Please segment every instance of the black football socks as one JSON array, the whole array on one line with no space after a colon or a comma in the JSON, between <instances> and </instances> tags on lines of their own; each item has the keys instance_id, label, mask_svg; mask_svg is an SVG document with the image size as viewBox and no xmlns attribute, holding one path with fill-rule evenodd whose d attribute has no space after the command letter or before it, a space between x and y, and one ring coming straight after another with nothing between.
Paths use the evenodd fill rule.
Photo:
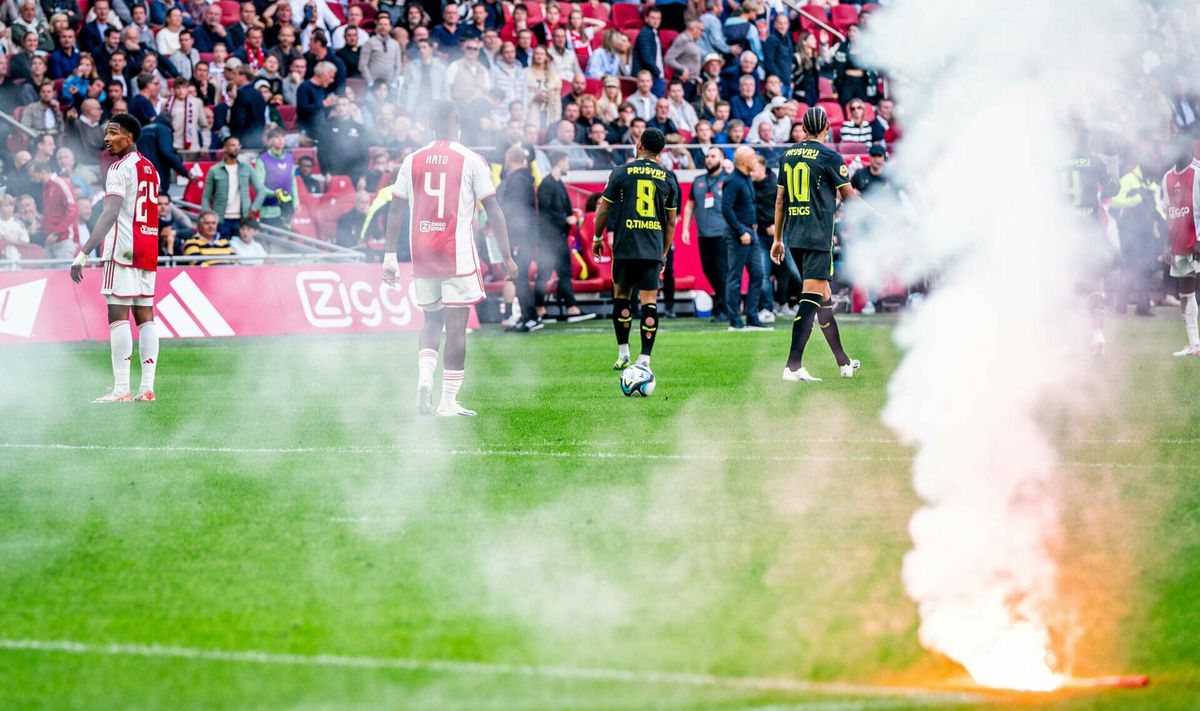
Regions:
<instances>
[{"instance_id":1,"label":"black football socks","mask_svg":"<svg viewBox=\"0 0 1200 711\"><path fill-rule=\"evenodd\" d=\"M851 362L844 350L841 342L839 329L834 317L833 304L832 300L828 300L823 303L818 312L817 319L827 342L839 366L845 366Z\"/></svg>"},{"instance_id":2,"label":"black football socks","mask_svg":"<svg viewBox=\"0 0 1200 711\"><path fill-rule=\"evenodd\" d=\"M640 331L641 335L641 355L649 357L651 354L658 325L658 312L656 304L642 304L641 309ZM626 323L626 338L628 338L628 331L630 327Z\"/></svg>"},{"instance_id":3,"label":"black football socks","mask_svg":"<svg viewBox=\"0 0 1200 711\"><path fill-rule=\"evenodd\" d=\"M814 321L823 300L821 293L803 292L798 305L798 312L793 322L790 353L787 364L787 368L794 371L802 366L803 353L811 334Z\"/></svg>"},{"instance_id":4,"label":"black football socks","mask_svg":"<svg viewBox=\"0 0 1200 711\"><path fill-rule=\"evenodd\" d=\"M631 303L629 299L614 298L613 303L613 311L612 318L618 346L626 346L629 341L632 317L631 312Z\"/></svg>"}]
</instances>

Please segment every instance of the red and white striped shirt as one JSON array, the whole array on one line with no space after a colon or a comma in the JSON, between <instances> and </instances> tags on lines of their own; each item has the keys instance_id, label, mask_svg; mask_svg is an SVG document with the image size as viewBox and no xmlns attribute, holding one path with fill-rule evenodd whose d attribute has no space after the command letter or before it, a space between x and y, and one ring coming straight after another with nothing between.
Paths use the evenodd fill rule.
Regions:
<instances>
[{"instance_id":1,"label":"red and white striped shirt","mask_svg":"<svg viewBox=\"0 0 1200 711\"><path fill-rule=\"evenodd\" d=\"M158 251L158 201L160 178L153 164L133 149L111 166L106 177L106 196L120 196L123 200L119 214L112 232L105 236L101 257L105 261L111 260L122 266L152 271L156 271Z\"/></svg>"},{"instance_id":2,"label":"red and white striped shirt","mask_svg":"<svg viewBox=\"0 0 1200 711\"><path fill-rule=\"evenodd\" d=\"M475 247L472 224L478 202L496 193L488 166L484 159L457 142L438 140L412 153L403 162L393 188L393 197L408 200L410 241L414 277L448 278L475 275L481 269Z\"/></svg>"}]
</instances>

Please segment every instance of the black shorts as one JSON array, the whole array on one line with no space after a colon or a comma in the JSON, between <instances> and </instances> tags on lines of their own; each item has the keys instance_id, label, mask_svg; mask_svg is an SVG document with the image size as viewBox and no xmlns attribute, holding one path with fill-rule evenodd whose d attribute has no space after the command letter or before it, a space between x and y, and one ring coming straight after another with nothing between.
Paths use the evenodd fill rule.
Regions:
<instances>
[{"instance_id":1,"label":"black shorts","mask_svg":"<svg viewBox=\"0 0 1200 711\"><path fill-rule=\"evenodd\" d=\"M614 284L631 293L639 291L658 291L661 285L660 276L663 267L661 261L642 259L626 259L612 261L612 276Z\"/></svg>"},{"instance_id":2,"label":"black shorts","mask_svg":"<svg viewBox=\"0 0 1200 711\"><path fill-rule=\"evenodd\" d=\"M816 279L830 281L834 274L833 255L831 250L818 250L802 248L791 248L790 253L798 269L802 279Z\"/></svg>"}]
</instances>

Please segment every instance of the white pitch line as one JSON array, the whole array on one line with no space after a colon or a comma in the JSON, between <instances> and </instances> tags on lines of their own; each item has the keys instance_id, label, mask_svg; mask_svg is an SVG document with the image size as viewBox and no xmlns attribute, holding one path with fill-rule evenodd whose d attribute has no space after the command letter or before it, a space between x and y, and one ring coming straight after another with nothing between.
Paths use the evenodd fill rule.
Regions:
<instances>
[{"instance_id":1,"label":"white pitch line","mask_svg":"<svg viewBox=\"0 0 1200 711\"><path fill-rule=\"evenodd\" d=\"M639 684L752 689L874 697L888 697L918 699L937 699L955 703L975 703L982 699L968 693L835 682L814 682L782 678L734 677L695 673L646 671L642 672L622 669L528 665L437 659L424 659L317 654L313 655L246 650L240 651L126 643L95 644L66 640L0 639L0 651L179 659L267 665L389 670L494 676L503 676Z\"/></svg>"},{"instance_id":2,"label":"white pitch line","mask_svg":"<svg viewBox=\"0 0 1200 711\"><path fill-rule=\"evenodd\" d=\"M566 452L535 449L487 448L437 448L378 445L311 447L226 447L167 445L149 446L141 445L41 443L0 443L0 450L101 451L144 453L182 453L258 455L286 454L390 454L414 456L475 457L512 457L566 459L681 461L703 461L714 462L737 461L846 463L862 462L911 464L914 459L903 456L788 454L778 455L753 453L649 453L628 451L604 452ZM1132 463L1065 461L1061 465L1070 468L1120 469L1140 470L1157 469L1192 469L1195 465L1167 463Z\"/></svg>"}]
</instances>

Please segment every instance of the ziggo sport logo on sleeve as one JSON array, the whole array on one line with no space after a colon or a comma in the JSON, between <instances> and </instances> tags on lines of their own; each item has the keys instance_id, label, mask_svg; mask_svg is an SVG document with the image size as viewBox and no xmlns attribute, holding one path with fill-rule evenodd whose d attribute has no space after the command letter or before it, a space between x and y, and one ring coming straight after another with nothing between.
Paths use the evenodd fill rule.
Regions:
<instances>
[{"instance_id":1,"label":"ziggo sport logo on sleeve","mask_svg":"<svg viewBox=\"0 0 1200 711\"><path fill-rule=\"evenodd\" d=\"M337 272L329 270L299 272L296 276L296 286L305 317L309 324L317 328L343 328L352 326L356 319L361 325L372 328L380 326L385 318L396 326L406 326L412 323L415 294L408 293L414 288L410 282L407 289L359 280L347 282Z\"/></svg>"}]
</instances>

